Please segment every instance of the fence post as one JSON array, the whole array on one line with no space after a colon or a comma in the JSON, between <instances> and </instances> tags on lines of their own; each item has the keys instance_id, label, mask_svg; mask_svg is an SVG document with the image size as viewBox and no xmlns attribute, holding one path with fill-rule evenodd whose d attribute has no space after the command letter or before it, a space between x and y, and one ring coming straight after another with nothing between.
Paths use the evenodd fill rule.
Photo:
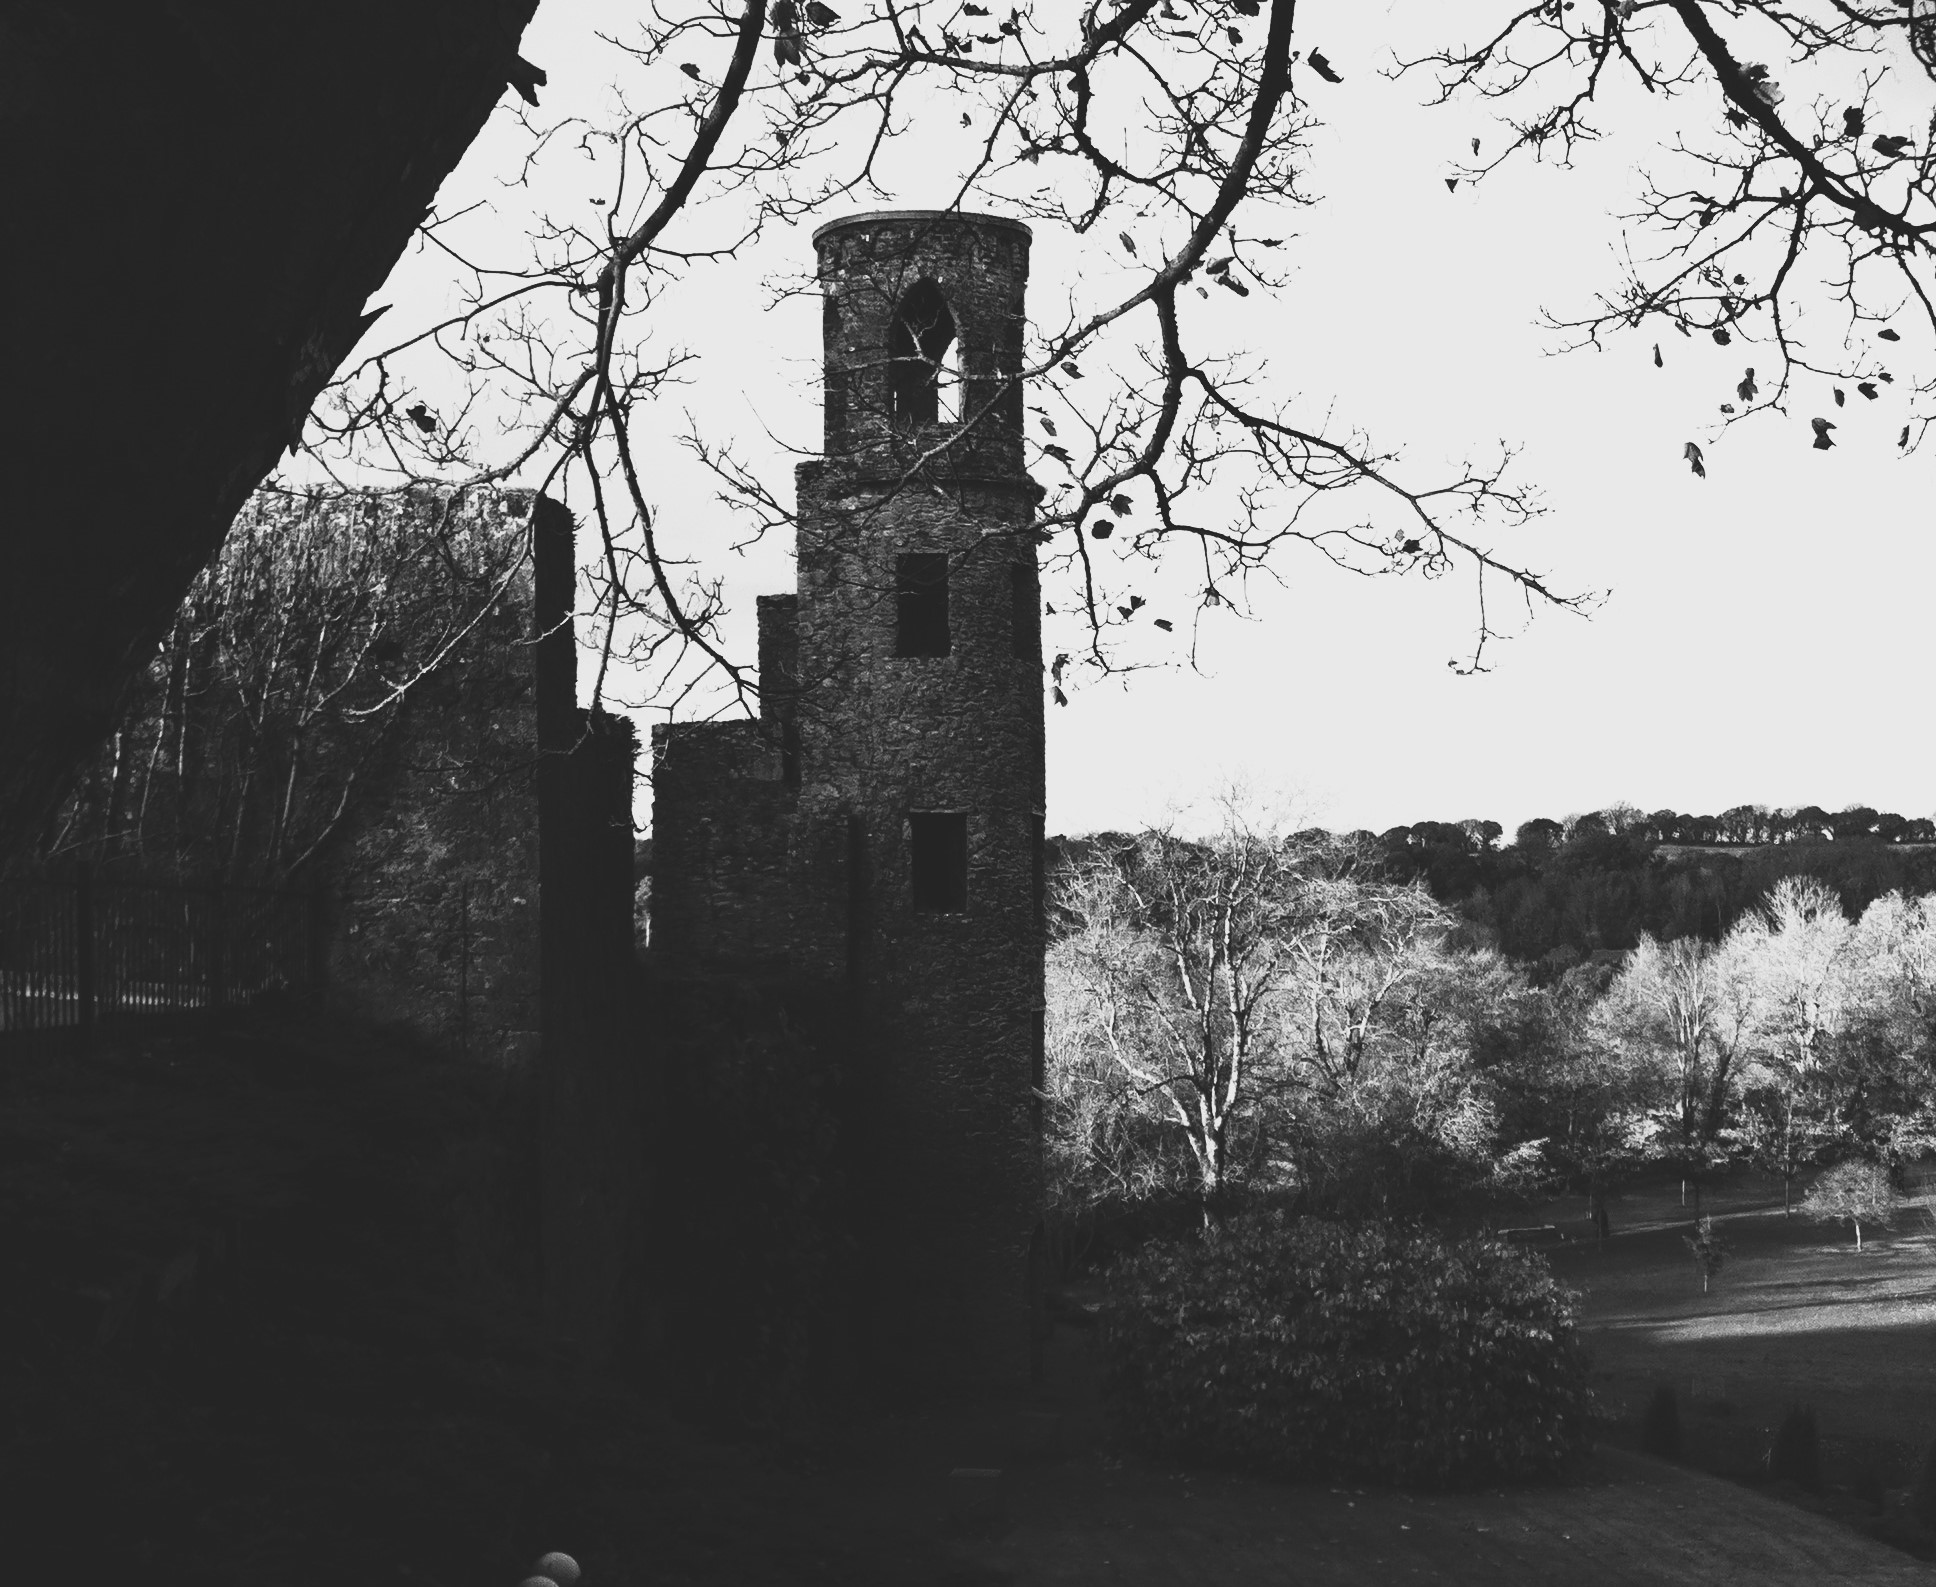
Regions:
<instances>
[{"instance_id":1,"label":"fence post","mask_svg":"<svg viewBox=\"0 0 1936 1587\"><path fill-rule=\"evenodd\" d=\"M77 867L75 884L76 974L79 1027L89 1029L94 1025L96 1016L96 982L94 908L94 883L91 864L84 861Z\"/></svg>"},{"instance_id":2,"label":"fence post","mask_svg":"<svg viewBox=\"0 0 1936 1587\"><path fill-rule=\"evenodd\" d=\"M460 961L459 1022L460 1054L468 1060L469 1054L469 984L470 956L469 887L468 878L460 881Z\"/></svg>"},{"instance_id":3,"label":"fence post","mask_svg":"<svg viewBox=\"0 0 1936 1587\"><path fill-rule=\"evenodd\" d=\"M228 1004L228 903L224 880L218 878L211 889L211 934L213 939L211 955L209 1000L211 1007L222 1008Z\"/></svg>"},{"instance_id":4,"label":"fence post","mask_svg":"<svg viewBox=\"0 0 1936 1587\"><path fill-rule=\"evenodd\" d=\"M312 887L308 896L305 926L309 991L319 1001L323 998L328 968L327 934L328 910L324 884L319 880Z\"/></svg>"}]
</instances>

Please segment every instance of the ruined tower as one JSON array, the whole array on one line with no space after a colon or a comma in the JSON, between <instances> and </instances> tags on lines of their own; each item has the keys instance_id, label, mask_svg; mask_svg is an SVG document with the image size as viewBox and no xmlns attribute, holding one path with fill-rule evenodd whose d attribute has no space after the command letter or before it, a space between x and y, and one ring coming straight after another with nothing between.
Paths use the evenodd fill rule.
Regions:
<instances>
[{"instance_id":1,"label":"ruined tower","mask_svg":"<svg viewBox=\"0 0 1936 1587\"><path fill-rule=\"evenodd\" d=\"M873 1358L889 1373L960 1384L1018 1379L1028 1371L1033 1252L1043 1200L1039 1104L1043 1031L1043 734L1040 623L1033 512L1041 492L1023 469L1021 374L1029 230L997 217L906 211L856 216L814 234L824 298L825 456L798 469L798 593L760 600L761 721L662 728L656 739L654 952L669 969L838 981L847 991L862 1074Z\"/></svg>"}]
</instances>

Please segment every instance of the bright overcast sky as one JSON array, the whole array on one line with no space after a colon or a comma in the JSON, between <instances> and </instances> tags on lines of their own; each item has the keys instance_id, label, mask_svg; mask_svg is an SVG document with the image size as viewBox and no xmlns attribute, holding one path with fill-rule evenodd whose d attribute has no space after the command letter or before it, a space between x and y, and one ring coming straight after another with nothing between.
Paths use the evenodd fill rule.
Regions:
<instances>
[{"instance_id":1,"label":"bright overcast sky","mask_svg":"<svg viewBox=\"0 0 1936 1587\"><path fill-rule=\"evenodd\" d=\"M1649 328L1595 351L1565 353L1538 316L1583 311L1618 286L1619 221L1651 142L1616 137L1583 153L1571 172L1529 165L1449 194L1443 178L1473 137L1501 141L1481 106L1421 110L1429 79L1381 77L1394 45L1430 38L1419 24L1458 7L1329 3L1300 6L1299 43L1322 48L1346 80L1335 89L1301 79L1327 123L1314 140L1310 187L1323 201L1296 218L1284 291L1230 306L1229 333L1269 360L1273 377L1404 452L1418 478L1507 442L1521 448L1515 477L1539 491L1547 511L1530 529L1494 535L1494 548L1547 574L1558 590L1610 592L1591 619L1549 609L1527 625L1495 588L1494 620L1519 636L1488 651L1489 673L1457 677L1446 662L1467 655L1476 616L1471 580L1359 579L1294 546L1279 563L1282 587L1253 587L1254 621L1205 626L1196 671L1177 664L1084 685L1048 716L1050 830L1140 826L1232 779L1295 795L1305 817L1339 829L1480 816L1515 824L1623 801L1704 813L1746 802L1936 811L1926 704L1936 549L1927 502L1934 454L1898 457L1899 397L1833 410L1825 381L1802 387L1790 409L1720 436L1718 406L1765 347L1718 347ZM702 359L670 406L737 440L775 485L790 492L790 462L775 441L810 451L818 437L818 312L798 297L770 309L764 279L812 268L809 228L773 231L758 250L688 289L676 330ZM743 620L729 631L748 652L753 595L791 587L790 546L722 553L739 531L671 445L657 464L660 514L724 569ZM595 43L593 28L622 26L624 6L543 0L522 52L551 73L544 110L596 109L622 63ZM1073 277L1123 265L1104 240L1048 238L1039 230L1030 300L1038 319L1061 305ZM444 207L492 192L509 144L490 129L445 188ZM948 200L910 160L893 203L922 208ZM1833 451L1810 448L1810 416L1841 420ZM1903 362L1928 359L1927 333L1904 321ZM1137 660L1179 661L1189 624L1180 620L1173 650L1138 649ZM1708 478L1694 478L1681 454L1690 439L1707 450ZM416 260L377 301L409 297ZM545 193L560 213L583 195Z\"/></svg>"}]
</instances>

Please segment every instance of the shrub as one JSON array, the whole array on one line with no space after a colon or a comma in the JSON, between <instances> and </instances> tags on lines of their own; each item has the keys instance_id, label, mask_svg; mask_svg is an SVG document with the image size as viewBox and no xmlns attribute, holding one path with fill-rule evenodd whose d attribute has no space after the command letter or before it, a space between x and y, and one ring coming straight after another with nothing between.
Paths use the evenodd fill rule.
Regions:
<instances>
[{"instance_id":1,"label":"shrub","mask_svg":"<svg viewBox=\"0 0 1936 1587\"><path fill-rule=\"evenodd\" d=\"M1667 1459L1678 1459L1681 1447L1681 1428L1676 1394L1671 1385L1661 1384L1656 1389L1644 1417L1641 1433L1641 1447L1645 1453Z\"/></svg>"},{"instance_id":2,"label":"shrub","mask_svg":"<svg viewBox=\"0 0 1936 1587\"><path fill-rule=\"evenodd\" d=\"M1267 1210L1236 1217L1215 1237L1154 1243L1114 1267L1100 1335L1105 1390L1122 1430L1136 1443L1180 1458L1296 1476L1348 1477L1423 1486L1456 1485L1549 1475L1584 1448L1591 1401L1569 1293L1555 1285L1541 1257L1491 1240L1444 1241L1428 1233L1372 1223L1354 1227Z\"/></svg>"},{"instance_id":3,"label":"shrub","mask_svg":"<svg viewBox=\"0 0 1936 1587\"><path fill-rule=\"evenodd\" d=\"M1812 1407L1796 1404L1790 1408L1779 1427L1767 1458L1770 1479L1792 1481L1810 1490L1820 1487L1820 1450L1817 1420Z\"/></svg>"},{"instance_id":4,"label":"shrub","mask_svg":"<svg viewBox=\"0 0 1936 1587\"><path fill-rule=\"evenodd\" d=\"M1889 1172L1882 1164L1851 1160L1826 1171L1809 1191L1803 1203L1804 1214L1819 1221L1852 1223L1858 1252L1862 1249L1862 1225L1886 1228L1893 1223L1901 1202L1890 1181Z\"/></svg>"}]
</instances>

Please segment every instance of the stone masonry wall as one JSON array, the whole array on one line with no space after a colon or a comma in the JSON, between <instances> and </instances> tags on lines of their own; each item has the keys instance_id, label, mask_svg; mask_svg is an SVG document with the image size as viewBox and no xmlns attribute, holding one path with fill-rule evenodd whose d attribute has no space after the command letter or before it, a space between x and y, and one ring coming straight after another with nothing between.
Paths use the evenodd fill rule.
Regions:
<instances>
[{"instance_id":1,"label":"stone masonry wall","mask_svg":"<svg viewBox=\"0 0 1936 1587\"><path fill-rule=\"evenodd\" d=\"M802 493L801 812L815 826L857 820L864 839L867 909L857 944L873 1130L867 1161L880 1191L880 1247L899 1253L877 1308L883 1351L917 1339L941 1364L903 1363L905 1376L1000 1377L1004 1340L1016 1364L1025 1359L1029 1246L1040 1211L1041 1166L1031 1110L1036 1021L1043 997L1035 856L1042 820L1043 758L1039 658L1015 655L1013 567L1034 573L1028 485L976 485L891 499L861 489L828 504L806 479ZM968 910L960 915L920 913L911 906L909 814L960 810L968 816ZM895 656L894 557L905 550L948 554L951 654L940 657Z\"/></svg>"},{"instance_id":2,"label":"stone masonry wall","mask_svg":"<svg viewBox=\"0 0 1936 1587\"><path fill-rule=\"evenodd\" d=\"M365 808L328 857L331 905L328 980L332 999L368 1017L408 1027L428 1040L496 1062L517 1063L535 1057L539 1025L536 755L536 706L532 682L532 585L528 570L518 575L448 663L415 685L392 732L392 759ZM526 492L477 496L458 509L468 533L523 536L532 501Z\"/></svg>"},{"instance_id":3,"label":"stone masonry wall","mask_svg":"<svg viewBox=\"0 0 1936 1587\"><path fill-rule=\"evenodd\" d=\"M631 972L631 785L635 743L630 723L575 706L573 526L565 508L527 493L503 493L464 500L458 510L461 532L533 538L533 554L456 652L413 688L393 733L394 751L363 813L332 851L329 986L334 1000L369 1017L408 1027L431 1042L514 1067L536 1060L548 1004L583 1009Z\"/></svg>"}]
</instances>

